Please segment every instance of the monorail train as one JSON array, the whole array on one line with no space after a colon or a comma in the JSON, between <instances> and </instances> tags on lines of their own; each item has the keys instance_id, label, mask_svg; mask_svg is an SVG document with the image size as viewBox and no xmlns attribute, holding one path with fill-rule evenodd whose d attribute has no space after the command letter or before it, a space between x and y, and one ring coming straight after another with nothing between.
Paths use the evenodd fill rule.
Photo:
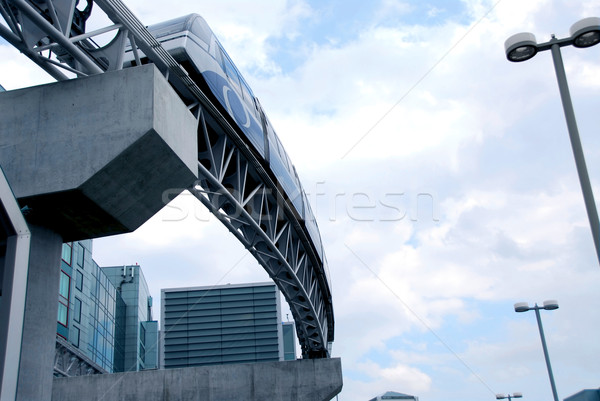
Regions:
<instances>
[{"instance_id":1,"label":"monorail train","mask_svg":"<svg viewBox=\"0 0 600 401\"><path fill-rule=\"evenodd\" d=\"M327 264L317 223L295 169L258 100L206 22L200 15L192 14L187 16L149 26L148 29L167 51L182 65L201 88L208 88L211 94L234 121L246 142L259 156L260 161L275 179L304 225L327 275Z\"/></svg>"}]
</instances>

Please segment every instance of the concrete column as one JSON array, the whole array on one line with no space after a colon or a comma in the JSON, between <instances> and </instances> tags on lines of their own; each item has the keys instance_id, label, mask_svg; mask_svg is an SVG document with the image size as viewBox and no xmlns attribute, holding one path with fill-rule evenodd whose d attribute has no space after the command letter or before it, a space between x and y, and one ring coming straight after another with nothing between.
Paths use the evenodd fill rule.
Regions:
<instances>
[{"instance_id":1,"label":"concrete column","mask_svg":"<svg viewBox=\"0 0 600 401\"><path fill-rule=\"evenodd\" d=\"M18 373L18 368L20 357L27 278L30 243L30 231L21 212L20 208L4 175L2 168L0 168L0 230L0 287L0 400L14 400L16 396Z\"/></svg>"},{"instance_id":2,"label":"concrete column","mask_svg":"<svg viewBox=\"0 0 600 401\"><path fill-rule=\"evenodd\" d=\"M30 225L31 239L23 331L21 354L17 390L17 401L23 400L50 401L52 394L53 370L55 350L58 303L58 292L60 272L59 265L61 257L62 239L60 235L46 228Z\"/></svg>"}]
</instances>

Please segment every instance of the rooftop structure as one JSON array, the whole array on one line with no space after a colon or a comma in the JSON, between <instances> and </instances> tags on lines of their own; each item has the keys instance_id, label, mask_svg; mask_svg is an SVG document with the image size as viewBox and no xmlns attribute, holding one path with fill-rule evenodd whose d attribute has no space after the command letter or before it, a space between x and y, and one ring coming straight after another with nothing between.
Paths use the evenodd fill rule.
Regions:
<instances>
[{"instance_id":1,"label":"rooftop structure","mask_svg":"<svg viewBox=\"0 0 600 401\"><path fill-rule=\"evenodd\" d=\"M394 400L401 400L418 401L418 397L397 392L391 391L387 391L387 392L368 401L373 401Z\"/></svg>"}]
</instances>

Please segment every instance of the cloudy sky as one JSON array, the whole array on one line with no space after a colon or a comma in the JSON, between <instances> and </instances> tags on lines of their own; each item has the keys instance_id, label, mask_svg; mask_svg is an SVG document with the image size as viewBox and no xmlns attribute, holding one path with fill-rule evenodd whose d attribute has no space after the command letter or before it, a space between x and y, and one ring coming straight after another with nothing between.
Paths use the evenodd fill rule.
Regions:
<instances>
[{"instance_id":1,"label":"cloudy sky","mask_svg":"<svg viewBox=\"0 0 600 401\"><path fill-rule=\"evenodd\" d=\"M505 61L503 41L515 32L533 31L540 42L569 35L569 26L583 17L600 16L600 3L566 0L361 1L271 0L247 1L127 0L129 7L147 25L194 12L204 16L259 98L299 172L320 225L331 272L336 325L333 355L342 359L345 386L339 400L365 400L390 390L416 395L423 401L492 400L495 393L522 392L526 400L540 401L552 398L534 313L514 313L514 302L558 299L561 309L541 312L560 399L587 388L599 388L600 273L565 124L549 52L519 65ZM228 231L188 194L183 194L134 233L95 241L94 256L99 265L141 264L156 301L162 288L269 280L267 275ZM563 53L592 184L600 198L600 47L588 49L564 48ZM13 89L51 81L36 66L0 40L0 85Z\"/></svg>"}]
</instances>

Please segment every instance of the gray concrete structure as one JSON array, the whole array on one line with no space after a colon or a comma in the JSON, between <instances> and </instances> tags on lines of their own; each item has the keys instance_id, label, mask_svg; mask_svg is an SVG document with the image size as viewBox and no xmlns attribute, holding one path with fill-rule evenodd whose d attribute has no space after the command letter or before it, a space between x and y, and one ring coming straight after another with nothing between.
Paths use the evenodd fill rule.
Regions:
<instances>
[{"instance_id":1,"label":"gray concrete structure","mask_svg":"<svg viewBox=\"0 0 600 401\"><path fill-rule=\"evenodd\" d=\"M197 153L196 120L153 64L139 67L13 91L0 93L0 162L21 206L28 206L30 210L26 220L55 230L67 241L91 238L133 231L164 206L163 193L167 189L191 187L197 177Z\"/></svg>"},{"instance_id":2,"label":"gray concrete structure","mask_svg":"<svg viewBox=\"0 0 600 401\"><path fill-rule=\"evenodd\" d=\"M0 400L14 400L16 395L25 305L25 294L27 286L27 276L29 263L30 241L31 237L29 228L19 208L18 204L0 166Z\"/></svg>"},{"instance_id":3,"label":"gray concrete structure","mask_svg":"<svg viewBox=\"0 0 600 401\"><path fill-rule=\"evenodd\" d=\"M35 87L0 93L0 163L21 207L28 210L26 217L32 231L28 284L17 394L17 400L50 400L54 357L57 308L58 268L61 242L133 231L164 206L163 192L190 186L197 177L197 153L196 121L176 93L153 65L140 67Z\"/></svg>"},{"instance_id":4,"label":"gray concrete structure","mask_svg":"<svg viewBox=\"0 0 600 401\"><path fill-rule=\"evenodd\" d=\"M317 401L330 400L342 390L341 360L337 358L331 359L320 359L244 364L220 365L99 375L54 379L52 399L57 401L130 400L159 401L169 400L188 401L262 401L266 400L299 401Z\"/></svg>"},{"instance_id":5,"label":"gray concrete structure","mask_svg":"<svg viewBox=\"0 0 600 401\"><path fill-rule=\"evenodd\" d=\"M58 306L56 298L60 272L55 261L59 261L61 256L62 240L59 234L50 229L30 225L31 233L31 246L29 258L29 269L27 281L27 288L20 363L17 393L17 400L39 400L48 399L39 396L49 393L48 389L52 386L53 369L55 356L56 320Z\"/></svg>"}]
</instances>

